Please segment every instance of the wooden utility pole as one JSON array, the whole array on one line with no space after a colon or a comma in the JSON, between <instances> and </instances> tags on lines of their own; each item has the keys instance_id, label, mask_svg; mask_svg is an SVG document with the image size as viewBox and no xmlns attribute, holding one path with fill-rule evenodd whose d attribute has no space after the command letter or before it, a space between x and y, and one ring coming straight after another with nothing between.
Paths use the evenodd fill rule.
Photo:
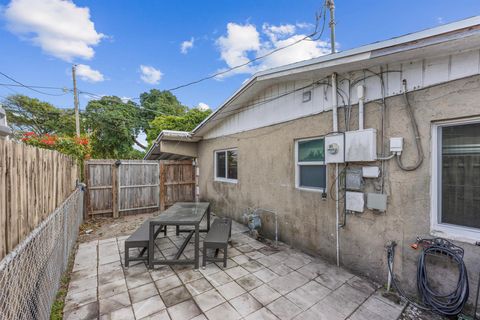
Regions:
<instances>
[{"instance_id":1,"label":"wooden utility pole","mask_svg":"<svg viewBox=\"0 0 480 320\"><path fill-rule=\"evenodd\" d=\"M79 110L79 106L78 93L76 83L76 65L73 65L72 68L73 88L75 117L76 132L76 136L79 137L80 135L80 123Z\"/></svg>"},{"instance_id":2,"label":"wooden utility pole","mask_svg":"<svg viewBox=\"0 0 480 320\"><path fill-rule=\"evenodd\" d=\"M331 53L335 53L336 52L335 47L335 40L336 42L335 35L335 7L334 0L327 0L327 5L330 11L330 20L329 24L331 32Z\"/></svg>"}]
</instances>

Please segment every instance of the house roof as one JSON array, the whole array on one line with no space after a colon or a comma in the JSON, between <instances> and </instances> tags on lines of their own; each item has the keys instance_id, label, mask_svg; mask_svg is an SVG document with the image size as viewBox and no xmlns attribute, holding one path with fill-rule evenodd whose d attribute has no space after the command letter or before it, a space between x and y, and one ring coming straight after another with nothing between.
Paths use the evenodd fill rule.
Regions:
<instances>
[{"instance_id":1,"label":"house roof","mask_svg":"<svg viewBox=\"0 0 480 320\"><path fill-rule=\"evenodd\" d=\"M480 15L470 18L382 41L377 42L356 48L282 66L255 73L249 80L245 81L241 87L218 108L196 127L192 132L193 136L202 135L213 127L212 120L224 112L242 108L254 96L264 89L278 82L287 80L320 78L321 74L325 76L334 72L346 72L366 68L393 60L400 61L430 54L441 54L458 50L460 43L462 50L477 46L480 42ZM472 41L471 36L476 37L476 41Z\"/></svg>"},{"instance_id":2,"label":"house roof","mask_svg":"<svg viewBox=\"0 0 480 320\"><path fill-rule=\"evenodd\" d=\"M405 61L409 59L416 59L429 55L439 55L448 54L455 51L478 47L480 43L480 15L470 18L382 41L348 50L282 66L255 73L250 79L244 82L240 88L219 107L195 128L190 132L190 139L201 140L202 136L217 124L213 120L226 113L245 107L249 101L263 90L279 82L294 80L305 80L319 79L335 72L340 73L368 68L393 61ZM156 140L170 139L162 132ZM150 149L146 157L151 153Z\"/></svg>"}]
</instances>

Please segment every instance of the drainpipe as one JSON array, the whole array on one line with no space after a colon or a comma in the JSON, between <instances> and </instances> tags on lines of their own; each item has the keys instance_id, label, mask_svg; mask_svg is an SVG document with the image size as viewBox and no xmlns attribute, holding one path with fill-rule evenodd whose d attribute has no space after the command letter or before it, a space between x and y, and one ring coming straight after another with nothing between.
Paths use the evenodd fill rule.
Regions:
<instances>
[{"instance_id":1,"label":"drainpipe","mask_svg":"<svg viewBox=\"0 0 480 320\"><path fill-rule=\"evenodd\" d=\"M340 254L339 231L340 226L339 217L339 181L338 177L339 173L339 165L337 162L335 165L335 200L336 222L335 226L336 230L336 256L337 266L341 265L340 264ZM337 76L334 72L331 77L332 83L332 100L333 122L333 131L338 133L338 115L337 111L338 106L337 93Z\"/></svg>"},{"instance_id":2,"label":"drainpipe","mask_svg":"<svg viewBox=\"0 0 480 320\"><path fill-rule=\"evenodd\" d=\"M364 93L364 89L363 85L361 85L357 87L357 94L359 102L359 127L358 125L359 130L363 130L364 128L364 99L365 101Z\"/></svg>"}]
</instances>

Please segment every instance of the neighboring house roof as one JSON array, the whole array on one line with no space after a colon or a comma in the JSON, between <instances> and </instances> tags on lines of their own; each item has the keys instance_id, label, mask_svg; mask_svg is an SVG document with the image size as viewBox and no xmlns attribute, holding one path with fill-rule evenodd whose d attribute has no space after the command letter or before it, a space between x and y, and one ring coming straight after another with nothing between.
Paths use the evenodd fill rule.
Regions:
<instances>
[{"instance_id":1,"label":"neighboring house roof","mask_svg":"<svg viewBox=\"0 0 480 320\"><path fill-rule=\"evenodd\" d=\"M277 83L292 80L319 78L336 72L340 73L369 68L381 64L418 58L429 55L441 55L463 50L480 46L480 15L467 19L409 34L344 51L259 72L255 74L247 81L229 98L192 131L190 137L199 139L217 124L212 120L219 119L220 115L243 108L249 101L263 90ZM160 134L159 139L166 138Z\"/></svg>"},{"instance_id":2,"label":"neighboring house roof","mask_svg":"<svg viewBox=\"0 0 480 320\"><path fill-rule=\"evenodd\" d=\"M4 109L0 106L0 136L6 136L11 134L11 130L8 126L6 117L6 113Z\"/></svg>"},{"instance_id":3,"label":"neighboring house roof","mask_svg":"<svg viewBox=\"0 0 480 320\"><path fill-rule=\"evenodd\" d=\"M178 143L183 142L198 142L201 138L197 137L193 137L190 132L169 130L163 130L158 136L144 157L144 159L184 159L190 157L179 156L174 154L163 150L161 143L163 141L173 141Z\"/></svg>"}]
</instances>

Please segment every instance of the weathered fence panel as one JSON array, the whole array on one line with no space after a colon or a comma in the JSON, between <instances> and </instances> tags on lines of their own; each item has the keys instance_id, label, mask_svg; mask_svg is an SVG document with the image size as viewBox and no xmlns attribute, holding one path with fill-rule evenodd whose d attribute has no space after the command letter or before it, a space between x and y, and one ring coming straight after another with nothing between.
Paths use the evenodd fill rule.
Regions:
<instances>
[{"instance_id":1,"label":"weathered fence panel","mask_svg":"<svg viewBox=\"0 0 480 320\"><path fill-rule=\"evenodd\" d=\"M93 215L110 213L114 217L118 217L120 213L150 210L154 211L159 209L159 188L159 161L131 160L91 160L86 162L85 167L85 174L87 187L88 191L87 196L87 206L88 214Z\"/></svg>"},{"instance_id":2,"label":"weathered fence panel","mask_svg":"<svg viewBox=\"0 0 480 320\"><path fill-rule=\"evenodd\" d=\"M153 211L166 209L177 201L195 201L195 167L192 161L188 160L177 161L173 160L152 161L140 160L90 160L85 163L85 173L87 188L87 211L89 215L110 214L114 217L118 217L122 213L128 213Z\"/></svg>"},{"instance_id":3,"label":"weathered fence panel","mask_svg":"<svg viewBox=\"0 0 480 320\"><path fill-rule=\"evenodd\" d=\"M65 155L52 150L40 149L10 140L0 139L0 226L0 260L18 244L36 227L67 198L70 193L75 189L79 171L76 161Z\"/></svg>"},{"instance_id":4,"label":"weathered fence panel","mask_svg":"<svg viewBox=\"0 0 480 320\"><path fill-rule=\"evenodd\" d=\"M176 202L184 201L186 202L195 201L195 189L196 185L195 176L195 167L193 161L189 160L162 160L160 163L160 208L162 211L174 204Z\"/></svg>"},{"instance_id":5,"label":"weathered fence panel","mask_svg":"<svg viewBox=\"0 0 480 320\"><path fill-rule=\"evenodd\" d=\"M119 211L121 212L135 210L159 209L159 163L156 161L129 161L121 164L118 168Z\"/></svg>"}]
</instances>

